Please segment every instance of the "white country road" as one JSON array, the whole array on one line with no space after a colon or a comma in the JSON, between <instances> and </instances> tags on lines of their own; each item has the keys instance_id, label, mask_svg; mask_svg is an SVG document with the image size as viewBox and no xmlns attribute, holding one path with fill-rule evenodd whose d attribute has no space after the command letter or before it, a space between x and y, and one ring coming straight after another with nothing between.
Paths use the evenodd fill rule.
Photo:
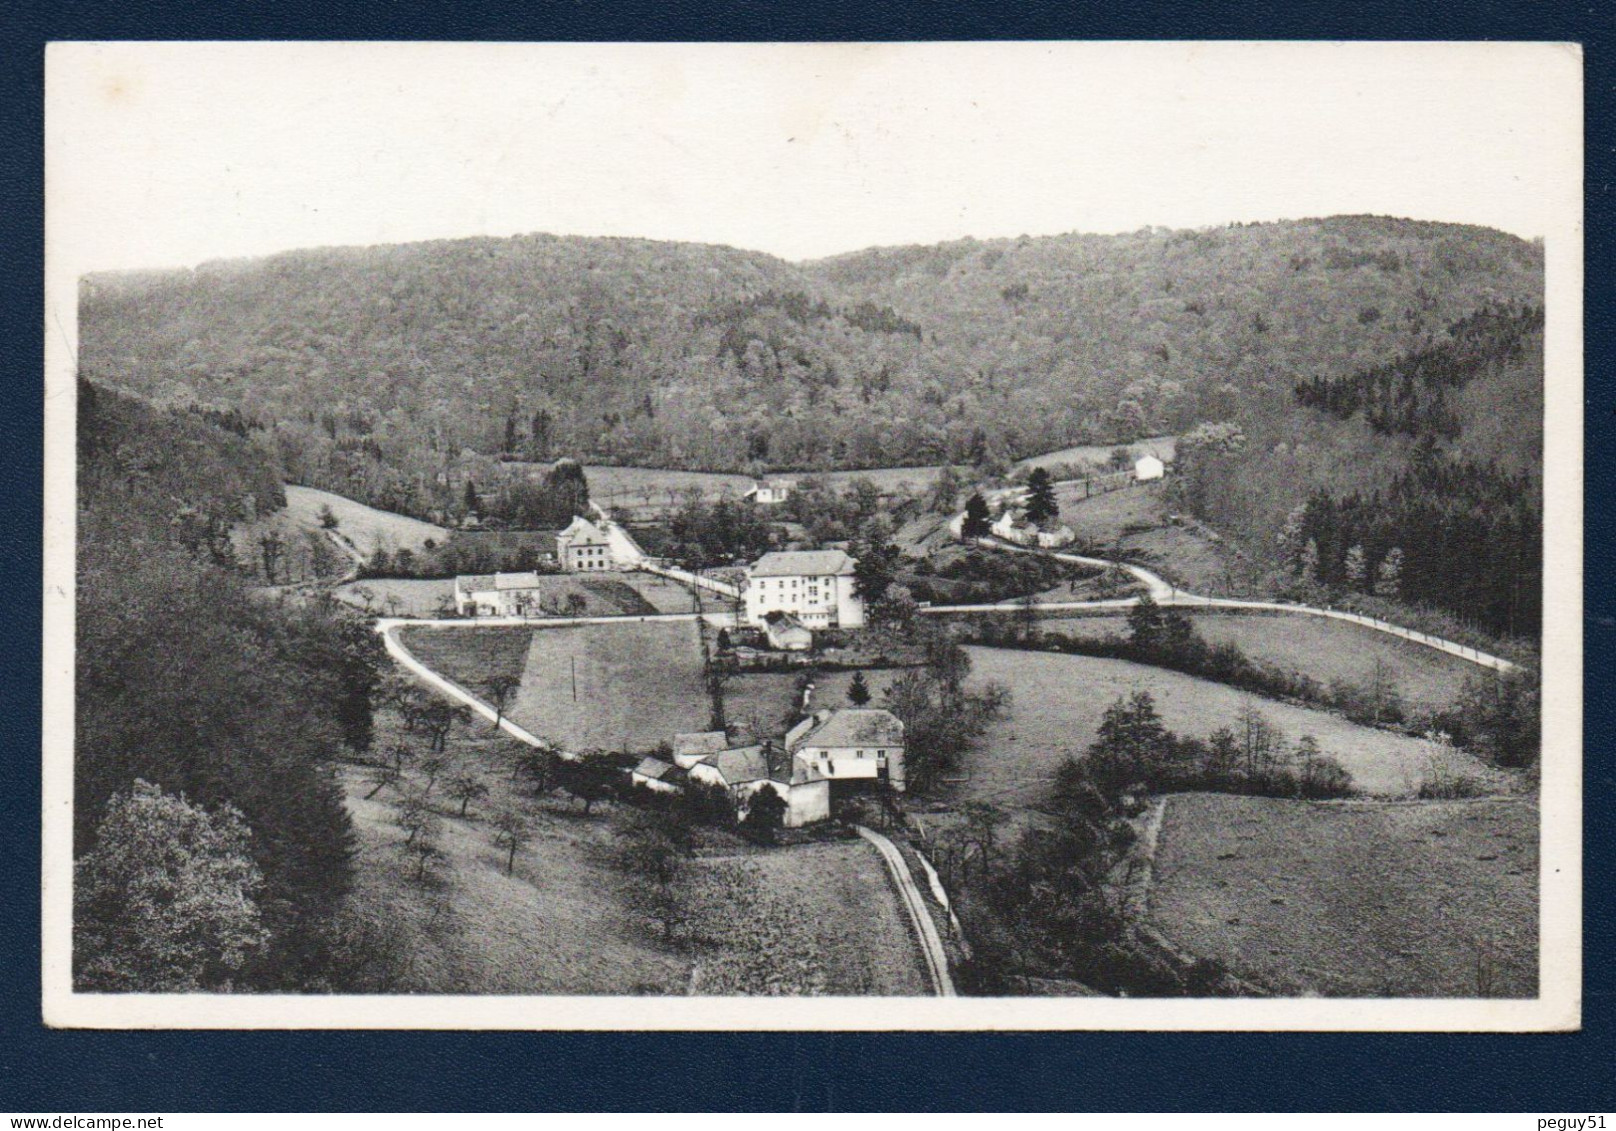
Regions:
<instances>
[{"instance_id":1,"label":"white country road","mask_svg":"<svg viewBox=\"0 0 1616 1131\"><path fill-rule=\"evenodd\" d=\"M927 969L928 977L938 997L957 996L949 971L946 954L940 937L904 858L890 839L863 826L856 826L857 832L881 853L911 919Z\"/></svg>"}]
</instances>

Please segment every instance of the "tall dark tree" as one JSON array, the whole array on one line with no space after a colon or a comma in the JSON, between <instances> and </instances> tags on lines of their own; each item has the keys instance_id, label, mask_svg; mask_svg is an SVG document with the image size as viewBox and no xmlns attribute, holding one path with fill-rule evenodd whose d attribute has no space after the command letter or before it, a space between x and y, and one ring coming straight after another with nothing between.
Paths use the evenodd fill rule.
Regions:
<instances>
[{"instance_id":1,"label":"tall dark tree","mask_svg":"<svg viewBox=\"0 0 1616 1131\"><path fill-rule=\"evenodd\" d=\"M987 502L979 492L971 495L966 504L961 533L967 538L985 538L991 533L991 514Z\"/></svg>"},{"instance_id":2,"label":"tall dark tree","mask_svg":"<svg viewBox=\"0 0 1616 1131\"><path fill-rule=\"evenodd\" d=\"M1025 514L1028 520L1041 528L1059 516L1059 507L1050 473L1044 468L1039 466L1030 473L1027 484L1028 490Z\"/></svg>"}]
</instances>

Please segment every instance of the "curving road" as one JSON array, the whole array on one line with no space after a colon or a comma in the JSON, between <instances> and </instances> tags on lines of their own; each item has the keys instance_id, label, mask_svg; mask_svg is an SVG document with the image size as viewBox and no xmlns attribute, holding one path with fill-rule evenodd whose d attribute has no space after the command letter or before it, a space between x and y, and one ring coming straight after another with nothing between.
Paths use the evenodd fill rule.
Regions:
<instances>
[{"instance_id":1,"label":"curving road","mask_svg":"<svg viewBox=\"0 0 1616 1131\"><path fill-rule=\"evenodd\" d=\"M1011 545L992 538L970 539L974 545L1003 552L1042 555L1063 561L1095 567L1120 566L1139 581L1158 604L1166 605L1253 610L1312 616L1349 622L1432 648L1499 672L1516 671L1517 664L1475 648L1374 618L1341 610L1281 602L1204 596L1178 588L1152 572L1137 565L1054 551L1037 550ZM1139 602L1137 597L1044 604L1037 607L1042 611L1071 611L1128 608ZM1004 612L1015 605L932 606L921 612L932 614L991 611Z\"/></svg>"},{"instance_id":2,"label":"curving road","mask_svg":"<svg viewBox=\"0 0 1616 1131\"><path fill-rule=\"evenodd\" d=\"M887 837L863 826L855 826L857 832L880 852L908 911L926 964L928 977L938 997L957 996L949 971L946 954L940 937L906 862L897 848Z\"/></svg>"}]
</instances>

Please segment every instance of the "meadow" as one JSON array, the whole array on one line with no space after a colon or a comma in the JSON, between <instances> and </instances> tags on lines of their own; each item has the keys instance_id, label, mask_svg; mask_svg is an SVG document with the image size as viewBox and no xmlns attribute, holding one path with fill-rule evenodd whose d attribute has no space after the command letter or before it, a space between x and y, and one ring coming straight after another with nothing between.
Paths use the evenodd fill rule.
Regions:
<instances>
[{"instance_id":1,"label":"meadow","mask_svg":"<svg viewBox=\"0 0 1616 1131\"><path fill-rule=\"evenodd\" d=\"M321 508L329 507L337 522L337 531L348 539L361 554L369 558L377 548L423 550L427 538L441 544L448 536L448 531L436 525L394 513L376 509L334 493L296 485L286 485L285 490L287 502L286 513L301 526L311 529L319 529Z\"/></svg>"},{"instance_id":2,"label":"meadow","mask_svg":"<svg viewBox=\"0 0 1616 1131\"><path fill-rule=\"evenodd\" d=\"M1168 796L1156 848L1147 918L1170 942L1290 996L1528 997L1537 995L1538 819L1533 800L1402 803L1315 803L1211 794Z\"/></svg>"},{"instance_id":3,"label":"meadow","mask_svg":"<svg viewBox=\"0 0 1616 1131\"><path fill-rule=\"evenodd\" d=\"M1197 612L1186 609L1201 636L1211 644L1231 643L1239 647L1249 659L1313 678L1326 686L1336 679L1367 687L1379 676L1398 691L1411 713L1428 713L1447 708L1461 692L1466 677L1485 675L1482 669L1458 657L1349 622L1296 614ZM1112 635L1127 638L1127 618L1120 616L1094 617L1052 617L1041 622L1042 629L1087 640Z\"/></svg>"},{"instance_id":4,"label":"meadow","mask_svg":"<svg viewBox=\"0 0 1616 1131\"><path fill-rule=\"evenodd\" d=\"M1070 526L1077 536L1077 545L1105 557L1122 557L1142 563L1172 581L1198 593L1213 595L1230 595L1243 577L1244 567L1228 544L1200 526L1171 524L1160 484L1130 487L1085 498L1081 482L1056 488L1061 521Z\"/></svg>"},{"instance_id":5,"label":"meadow","mask_svg":"<svg viewBox=\"0 0 1616 1131\"><path fill-rule=\"evenodd\" d=\"M970 779L952 786L959 800L986 799L1017 809L1038 804L1048 791L1055 769L1066 756L1080 757L1095 738L1104 710L1118 699L1140 690L1149 691L1167 728L1182 735L1204 737L1220 726L1234 727L1241 708L1249 701L1293 743L1307 733L1317 737L1323 752L1336 758L1352 775L1357 788L1374 795L1403 796L1416 790L1435 762L1448 772L1469 774L1496 788L1507 788L1510 779L1465 754L1414 738L1358 725L1330 714L1252 697L1231 687L1166 670L1119 660L969 646L973 684L994 680L1007 684L1013 696L1009 714L992 724L966 768Z\"/></svg>"},{"instance_id":6,"label":"meadow","mask_svg":"<svg viewBox=\"0 0 1616 1131\"><path fill-rule=\"evenodd\" d=\"M675 732L706 730L711 706L703 682L696 624L689 621L659 622L626 621L621 625L536 628L532 632L521 684L509 707L510 716L524 727L570 750L645 750L671 738Z\"/></svg>"}]
</instances>

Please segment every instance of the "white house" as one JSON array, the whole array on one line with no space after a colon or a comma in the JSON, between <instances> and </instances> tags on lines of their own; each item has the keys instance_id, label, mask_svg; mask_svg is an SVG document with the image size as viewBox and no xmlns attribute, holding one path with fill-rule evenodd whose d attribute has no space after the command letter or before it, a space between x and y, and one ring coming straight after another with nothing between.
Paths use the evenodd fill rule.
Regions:
<instances>
[{"instance_id":1,"label":"white house","mask_svg":"<svg viewBox=\"0 0 1616 1131\"><path fill-rule=\"evenodd\" d=\"M872 708L843 708L817 711L791 729L785 738L786 749L796 762L812 767L829 782L867 785L885 778L897 792L906 790L904 763L904 730L902 722L888 710Z\"/></svg>"},{"instance_id":2,"label":"white house","mask_svg":"<svg viewBox=\"0 0 1616 1131\"><path fill-rule=\"evenodd\" d=\"M1136 460L1134 466L1134 473L1136 481L1144 481L1164 478L1165 473L1165 464L1161 459L1151 454L1146 454Z\"/></svg>"},{"instance_id":3,"label":"white house","mask_svg":"<svg viewBox=\"0 0 1616 1131\"><path fill-rule=\"evenodd\" d=\"M741 497L751 499L759 505L772 505L785 502L796 487L795 481L762 479L755 481L753 486Z\"/></svg>"},{"instance_id":4,"label":"white house","mask_svg":"<svg viewBox=\"0 0 1616 1131\"><path fill-rule=\"evenodd\" d=\"M653 792L666 793L674 793L679 791L681 787L680 782L685 773L674 765L652 757L645 757L630 773L631 784L645 788Z\"/></svg>"},{"instance_id":5,"label":"white house","mask_svg":"<svg viewBox=\"0 0 1616 1131\"><path fill-rule=\"evenodd\" d=\"M766 554L748 569L744 591L746 622L755 627L767 627L766 615L776 611L790 614L809 629L862 627L865 623L864 603L854 592L854 560L841 550L777 551Z\"/></svg>"},{"instance_id":6,"label":"white house","mask_svg":"<svg viewBox=\"0 0 1616 1131\"><path fill-rule=\"evenodd\" d=\"M569 572L595 572L614 569L617 563L611 548L608 531L580 516L575 516L569 526L556 534L557 552L562 568Z\"/></svg>"},{"instance_id":7,"label":"white house","mask_svg":"<svg viewBox=\"0 0 1616 1131\"><path fill-rule=\"evenodd\" d=\"M806 651L812 647L813 633L794 615L778 611L771 611L765 615L765 632L771 648L780 651Z\"/></svg>"},{"instance_id":8,"label":"white house","mask_svg":"<svg viewBox=\"0 0 1616 1131\"><path fill-rule=\"evenodd\" d=\"M539 576L536 572L519 572L460 576L455 579L454 595L457 612L463 616L524 616L538 614L541 594Z\"/></svg>"},{"instance_id":9,"label":"white house","mask_svg":"<svg viewBox=\"0 0 1616 1131\"><path fill-rule=\"evenodd\" d=\"M737 819L744 820L750 808L751 799L762 789L771 789L787 804L782 820L785 827L794 828L829 818L830 814L830 784L811 764L793 756L771 741L763 744L725 750L694 763L689 772L690 781L726 788L735 806Z\"/></svg>"}]
</instances>

